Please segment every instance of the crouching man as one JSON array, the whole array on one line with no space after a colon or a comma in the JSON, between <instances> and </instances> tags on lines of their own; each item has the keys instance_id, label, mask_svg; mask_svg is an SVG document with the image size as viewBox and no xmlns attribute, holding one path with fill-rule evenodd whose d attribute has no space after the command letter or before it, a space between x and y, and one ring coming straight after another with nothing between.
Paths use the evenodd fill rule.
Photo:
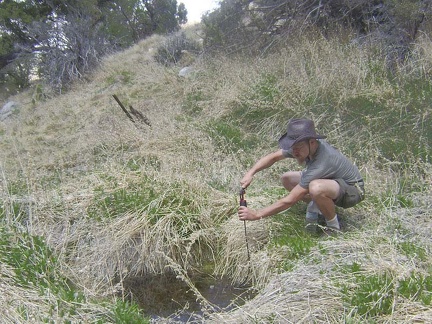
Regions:
<instances>
[{"instance_id":1,"label":"crouching man","mask_svg":"<svg viewBox=\"0 0 432 324\"><path fill-rule=\"evenodd\" d=\"M275 163L286 158L295 158L300 165L306 167L300 172L291 171L282 174L282 184L288 190L289 194L271 205L256 211L242 205L238 211L239 220L256 220L276 214L289 208L301 200L308 202L306 217L307 224L316 224L320 213L324 216L326 224L326 233L340 230L340 226L336 211L336 206L347 208L352 207L364 199L364 182L357 167L338 150L325 141L326 136L317 134L312 120L306 119L293 119L288 122L287 131L279 140L280 149L259 159L240 181L242 188L247 188L251 183L256 173L271 166Z\"/></svg>"}]
</instances>

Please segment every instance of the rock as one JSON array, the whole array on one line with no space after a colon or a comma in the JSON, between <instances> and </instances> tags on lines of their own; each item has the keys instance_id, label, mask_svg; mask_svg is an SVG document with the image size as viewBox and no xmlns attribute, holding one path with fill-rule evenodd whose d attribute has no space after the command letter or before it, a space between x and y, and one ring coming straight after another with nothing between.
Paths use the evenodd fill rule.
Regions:
<instances>
[{"instance_id":1,"label":"rock","mask_svg":"<svg viewBox=\"0 0 432 324\"><path fill-rule=\"evenodd\" d=\"M14 113L18 108L18 103L13 101L11 101L7 103L0 109L0 120L2 121L4 120Z\"/></svg>"},{"instance_id":2,"label":"rock","mask_svg":"<svg viewBox=\"0 0 432 324\"><path fill-rule=\"evenodd\" d=\"M196 70L192 67L188 66L183 68L179 71L179 77L188 77L192 75L195 71Z\"/></svg>"}]
</instances>

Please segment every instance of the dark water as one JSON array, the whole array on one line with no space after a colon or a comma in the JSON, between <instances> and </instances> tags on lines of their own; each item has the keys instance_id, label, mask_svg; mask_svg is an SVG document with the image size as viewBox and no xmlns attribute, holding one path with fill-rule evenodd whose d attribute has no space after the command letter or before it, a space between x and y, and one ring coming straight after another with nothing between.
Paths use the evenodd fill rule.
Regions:
<instances>
[{"instance_id":1,"label":"dark water","mask_svg":"<svg viewBox=\"0 0 432 324\"><path fill-rule=\"evenodd\" d=\"M186 322L195 316L199 316L203 315L202 308L196 297L187 284L180 280L173 274L163 274L165 275L136 277L126 279L124 282L125 291L129 293L130 297L142 308L145 314L154 318L161 317L169 317L182 322ZM234 287L228 278L217 278L207 275L199 274L190 277L192 281L203 297L207 299L214 307L218 311L226 311L242 305L257 293L249 287Z\"/></svg>"}]
</instances>

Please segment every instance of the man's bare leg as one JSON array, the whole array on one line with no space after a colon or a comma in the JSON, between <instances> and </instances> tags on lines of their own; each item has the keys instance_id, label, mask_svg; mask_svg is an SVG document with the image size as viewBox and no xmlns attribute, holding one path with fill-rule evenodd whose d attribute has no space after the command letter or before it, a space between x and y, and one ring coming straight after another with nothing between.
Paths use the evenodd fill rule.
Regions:
<instances>
[{"instance_id":1,"label":"man's bare leg","mask_svg":"<svg viewBox=\"0 0 432 324\"><path fill-rule=\"evenodd\" d=\"M281 176L281 180L284 187L289 191L290 191L296 186L299 184L301 177L301 172L299 171L290 171L285 173ZM307 202L307 203L311 201L311 198L309 194L304 197L302 201Z\"/></svg>"},{"instance_id":2,"label":"man's bare leg","mask_svg":"<svg viewBox=\"0 0 432 324\"><path fill-rule=\"evenodd\" d=\"M317 205L326 220L327 224L330 225L329 223L338 225L334 227L339 227L336 216L336 211L334 201L339 195L340 186L336 181L327 179L318 179L312 181L309 186L309 192L313 200Z\"/></svg>"},{"instance_id":3,"label":"man's bare leg","mask_svg":"<svg viewBox=\"0 0 432 324\"><path fill-rule=\"evenodd\" d=\"M301 172L290 171L285 173L281 176L281 180L284 187L289 191L290 191L298 184L299 184L301 176Z\"/></svg>"},{"instance_id":4,"label":"man's bare leg","mask_svg":"<svg viewBox=\"0 0 432 324\"><path fill-rule=\"evenodd\" d=\"M316 204L313 203L311 198L309 194L302 200L309 204L306 210L306 230L311 233L316 233L317 229L318 219L319 210ZM283 174L281 178L283 186L289 191L299 184L301 177L301 172L288 172Z\"/></svg>"}]
</instances>

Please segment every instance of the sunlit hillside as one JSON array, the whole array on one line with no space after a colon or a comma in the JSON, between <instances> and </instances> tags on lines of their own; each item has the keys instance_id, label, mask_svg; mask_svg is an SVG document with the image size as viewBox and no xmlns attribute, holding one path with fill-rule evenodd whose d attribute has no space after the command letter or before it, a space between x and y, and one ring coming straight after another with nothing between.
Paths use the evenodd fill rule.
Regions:
<instances>
[{"instance_id":1,"label":"sunlit hillside","mask_svg":"<svg viewBox=\"0 0 432 324\"><path fill-rule=\"evenodd\" d=\"M59 97L37 88L7 99L17 103L18 110L0 123L0 306L0 317L7 323L61 322L140 323L151 317L156 323L173 321L219 323L399 323L428 322L432 320L431 165L432 41L427 37L419 39L409 60L390 73L378 48L334 38L325 38L317 34L286 43L275 52L256 58L200 55L188 58L176 65L167 67L155 62L154 55L165 39L160 36L150 38L125 51L105 58L97 71ZM366 182L367 197L358 207L338 211L344 222L343 232L335 237L308 234L304 228L305 203L262 221L243 223L237 217L239 179L259 157L277 148L277 141L291 117L311 117L328 140L357 164ZM149 309L133 289L154 277L171 275L185 286L201 309L191 311L172 288L159 298L175 299L179 306L174 315ZM261 208L285 194L278 178L284 171L301 169L288 159L257 175L246 195L250 208ZM248 298L229 307L218 305L196 283L197 274L222 280L231 287L249 287ZM114 94L130 113L130 106L145 117L127 116L113 96ZM179 77L179 71L188 64L193 71L185 77ZM188 319L178 313L192 314Z\"/></svg>"}]
</instances>

